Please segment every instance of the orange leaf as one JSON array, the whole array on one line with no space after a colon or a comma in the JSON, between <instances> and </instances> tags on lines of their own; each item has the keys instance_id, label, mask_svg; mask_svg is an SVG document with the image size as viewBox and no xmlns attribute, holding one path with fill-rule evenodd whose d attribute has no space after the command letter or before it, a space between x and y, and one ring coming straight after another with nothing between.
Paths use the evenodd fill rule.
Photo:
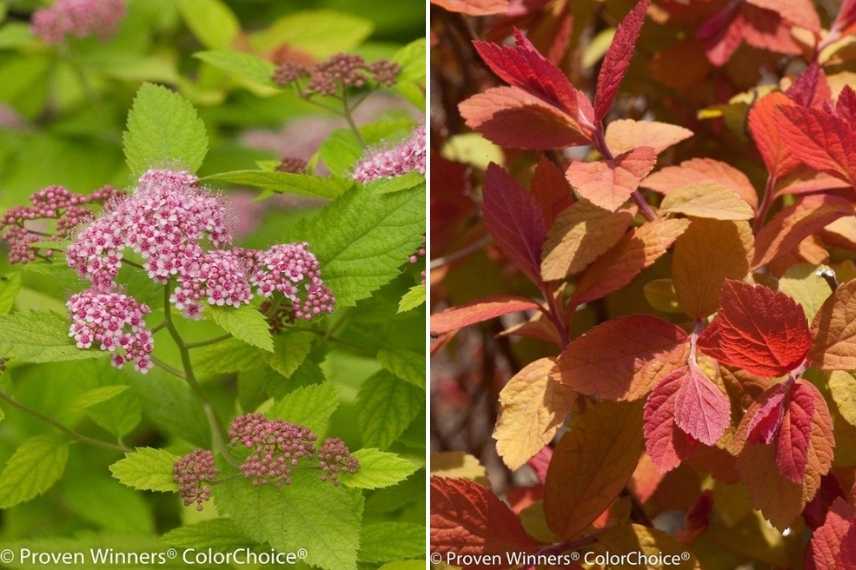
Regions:
<instances>
[{"instance_id":1,"label":"orange leaf","mask_svg":"<svg viewBox=\"0 0 856 570\"><path fill-rule=\"evenodd\" d=\"M638 121L630 119L618 119L609 123L606 129L605 140L608 148L613 155L619 155L634 149L642 147L651 147L657 155L666 149L693 136L693 132L688 129L675 125L654 121Z\"/></svg>"},{"instance_id":2,"label":"orange leaf","mask_svg":"<svg viewBox=\"0 0 856 570\"><path fill-rule=\"evenodd\" d=\"M804 198L799 202L782 210L761 229L756 238L755 256L751 267L755 268L766 265L776 257L796 250L800 242L810 235L818 232L837 219L854 213L854 207L852 203L840 197L829 195L812 195Z\"/></svg>"},{"instance_id":3,"label":"orange leaf","mask_svg":"<svg viewBox=\"0 0 856 570\"><path fill-rule=\"evenodd\" d=\"M609 251L592 264L582 275L578 282L572 300L574 306L597 299L621 288L632 281L642 270L652 265L690 225L689 219L658 219L635 229L627 235Z\"/></svg>"},{"instance_id":4,"label":"orange leaf","mask_svg":"<svg viewBox=\"0 0 856 570\"><path fill-rule=\"evenodd\" d=\"M432 476L431 481L431 552L462 554L498 554L517 551L528 552L537 548L537 543L527 535L518 518L492 491L472 481Z\"/></svg>"},{"instance_id":5,"label":"orange leaf","mask_svg":"<svg viewBox=\"0 0 856 570\"><path fill-rule=\"evenodd\" d=\"M811 359L814 365L824 370L856 370L856 280L852 280L840 286L824 303L821 308L815 316L812 326L812 334L814 341Z\"/></svg>"},{"instance_id":6,"label":"orange leaf","mask_svg":"<svg viewBox=\"0 0 856 570\"><path fill-rule=\"evenodd\" d=\"M513 470L518 469L550 442L570 411L575 398L574 392L562 383L552 380L550 376L555 364L551 359L543 358L530 363L511 378L500 393L500 416L492 437L497 441L497 451L507 466Z\"/></svg>"},{"instance_id":7,"label":"orange leaf","mask_svg":"<svg viewBox=\"0 0 856 570\"><path fill-rule=\"evenodd\" d=\"M687 216L720 220L747 220L753 218L753 211L749 204L743 200L739 194L730 188L720 186L714 183L707 183L699 185L690 185L670 192L661 203L660 208L662 213L682 214Z\"/></svg>"},{"instance_id":8,"label":"orange leaf","mask_svg":"<svg viewBox=\"0 0 856 570\"><path fill-rule=\"evenodd\" d=\"M712 183L724 188L729 188L737 192L753 209L758 209L757 193L746 175L728 164L718 160L707 158L695 158L683 162L676 166L665 167L647 177L640 185L644 187L666 195L675 190L691 185Z\"/></svg>"},{"instance_id":9,"label":"orange leaf","mask_svg":"<svg viewBox=\"0 0 856 570\"><path fill-rule=\"evenodd\" d=\"M792 106L797 104L782 92L772 92L759 100L750 110L748 120L749 130L761 155L770 176L776 178L783 176L799 165L799 161L792 155L783 138L782 124L785 120L779 107Z\"/></svg>"},{"instance_id":10,"label":"orange leaf","mask_svg":"<svg viewBox=\"0 0 856 570\"><path fill-rule=\"evenodd\" d=\"M856 508L846 502L843 498L839 497L834 501L829 510L822 525L816 529L812 535L807 555L805 570L851 570L856 567L856 558L853 558L854 547L849 545L856 543ZM845 555L849 555L850 559L845 562Z\"/></svg>"},{"instance_id":11,"label":"orange leaf","mask_svg":"<svg viewBox=\"0 0 856 570\"><path fill-rule=\"evenodd\" d=\"M431 4L437 5L451 12L455 12L473 16L481 16L505 13L509 7L509 0L431 0Z\"/></svg>"},{"instance_id":12,"label":"orange leaf","mask_svg":"<svg viewBox=\"0 0 856 570\"><path fill-rule=\"evenodd\" d=\"M638 187L641 180L649 173L656 163L656 153L651 147L640 147L618 156L614 159L590 162L576 161L571 164L565 173L568 180L576 192L597 206L613 211L621 207Z\"/></svg>"},{"instance_id":13,"label":"orange leaf","mask_svg":"<svg viewBox=\"0 0 856 570\"><path fill-rule=\"evenodd\" d=\"M632 315L609 320L593 328L583 335L575 339L567 346L558 359L558 379L577 392L602 399L621 400L634 400L645 396L653 385L685 361L687 352L686 333L675 325L656 317L645 315Z\"/></svg>"},{"instance_id":14,"label":"orange leaf","mask_svg":"<svg viewBox=\"0 0 856 570\"><path fill-rule=\"evenodd\" d=\"M504 315L511 313L535 309L539 306L534 302L526 298L513 296L496 296L475 301L462 305L444 310L431 316L431 334L435 336L453 331Z\"/></svg>"},{"instance_id":15,"label":"orange leaf","mask_svg":"<svg viewBox=\"0 0 856 570\"><path fill-rule=\"evenodd\" d=\"M548 103L536 96L516 87L496 87L475 95L460 103L459 110L469 127L479 132L498 145L514 148L542 150L585 144L589 141L576 120L557 107Z\"/></svg>"},{"instance_id":16,"label":"orange leaf","mask_svg":"<svg viewBox=\"0 0 856 570\"><path fill-rule=\"evenodd\" d=\"M573 200L573 193L560 168L547 158L542 158L536 166L531 182L531 190L535 200L541 208L544 216L545 223L548 228L552 226L557 216L572 205Z\"/></svg>"},{"instance_id":17,"label":"orange leaf","mask_svg":"<svg viewBox=\"0 0 856 570\"><path fill-rule=\"evenodd\" d=\"M548 471L545 489L544 508L547 522L551 530L564 539L573 538L585 530L616 498L632 476L642 451L641 406L622 403L600 402L575 419L570 430L557 445Z\"/></svg>"},{"instance_id":18,"label":"orange leaf","mask_svg":"<svg viewBox=\"0 0 856 570\"><path fill-rule=\"evenodd\" d=\"M696 219L682 235L677 239L672 260L672 276L674 285L681 307L686 314L694 318L706 317L719 309L720 296L719 292L726 279L742 280L748 272L754 239L751 228L747 222L743 222Z\"/></svg>"},{"instance_id":19,"label":"orange leaf","mask_svg":"<svg viewBox=\"0 0 856 570\"><path fill-rule=\"evenodd\" d=\"M579 200L559 214L551 228L543 248L541 267L541 275L544 280L558 280L581 271L620 240L633 222L635 208L627 208L614 212L595 206L585 200Z\"/></svg>"},{"instance_id":20,"label":"orange leaf","mask_svg":"<svg viewBox=\"0 0 856 570\"><path fill-rule=\"evenodd\" d=\"M607 553L611 556L627 556L628 560L643 553L647 556L653 557L657 556L670 557L679 562L667 566L680 570L700 570L701 566L698 560L681 543L668 533L646 526L635 524L628 524L611 528L598 535L594 552ZM643 564L639 567L653 568L654 566ZM620 566L608 566L608 568L617 568ZM632 567L623 565L619 567Z\"/></svg>"},{"instance_id":21,"label":"orange leaf","mask_svg":"<svg viewBox=\"0 0 856 570\"><path fill-rule=\"evenodd\" d=\"M820 20L818 15L811 0L746 0L755 6L776 12L791 23L811 31L819 32L821 28Z\"/></svg>"}]
</instances>

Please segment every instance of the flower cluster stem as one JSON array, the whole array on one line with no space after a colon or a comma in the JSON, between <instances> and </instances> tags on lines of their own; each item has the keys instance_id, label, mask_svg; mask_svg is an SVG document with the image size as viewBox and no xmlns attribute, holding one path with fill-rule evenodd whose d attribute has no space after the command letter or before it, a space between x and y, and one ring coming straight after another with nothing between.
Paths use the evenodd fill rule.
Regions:
<instances>
[{"instance_id":1,"label":"flower cluster stem","mask_svg":"<svg viewBox=\"0 0 856 570\"><path fill-rule=\"evenodd\" d=\"M171 282L164 287L164 308L165 324L179 351L184 371L184 377L202 406L210 427L213 448L231 463L232 459L228 451L226 443L228 438L222 423L213 407L196 379L188 346L184 341L179 332L172 317L170 300L171 288Z\"/></svg>"}]
</instances>

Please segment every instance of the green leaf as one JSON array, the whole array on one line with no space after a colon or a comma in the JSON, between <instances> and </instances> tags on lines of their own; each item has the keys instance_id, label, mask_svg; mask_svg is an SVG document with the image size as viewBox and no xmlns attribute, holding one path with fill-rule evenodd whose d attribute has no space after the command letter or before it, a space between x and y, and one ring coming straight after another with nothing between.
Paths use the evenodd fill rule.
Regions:
<instances>
[{"instance_id":1,"label":"green leaf","mask_svg":"<svg viewBox=\"0 0 856 570\"><path fill-rule=\"evenodd\" d=\"M424 353L403 349L382 349L378 351L377 358L382 367L394 375L424 390L425 384L425 371L426 369Z\"/></svg>"},{"instance_id":2,"label":"green leaf","mask_svg":"<svg viewBox=\"0 0 856 570\"><path fill-rule=\"evenodd\" d=\"M211 549L219 551L226 551L249 545L253 542L242 533L234 521L226 518L219 518L206 520L193 524L176 528L163 535L162 540L167 544L178 548Z\"/></svg>"},{"instance_id":3,"label":"green leaf","mask_svg":"<svg viewBox=\"0 0 856 570\"><path fill-rule=\"evenodd\" d=\"M106 353L96 350L82 350L77 348L69 336L69 322L65 317L52 312L42 311L24 311L0 316L0 355L24 362L40 363L87 359L103 357Z\"/></svg>"},{"instance_id":4,"label":"green leaf","mask_svg":"<svg viewBox=\"0 0 856 570\"><path fill-rule=\"evenodd\" d=\"M401 69L394 90L420 109L425 107L426 75L425 65L426 53L426 42L423 37L406 45L393 56L392 60L400 65Z\"/></svg>"},{"instance_id":5,"label":"green leaf","mask_svg":"<svg viewBox=\"0 0 856 570\"><path fill-rule=\"evenodd\" d=\"M320 262L322 277L336 296L337 309L353 306L359 300L365 298L398 275L401 267L421 243L425 217L424 189L412 189L390 194L380 195L366 188L355 188L337 199L311 220L308 232L310 248Z\"/></svg>"},{"instance_id":6,"label":"green leaf","mask_svg":"<svg viewBox=\"0 0 856 570\"><path fill-rule=\"evenodd\" d=\"M21 277L20 273L14 273L0 277L0 315L4 315L10 313L13 307L16 298L21 289Z\"/></svg>"},{"instance_id":7,"label":"green leaf","mask_svg":"<svg viewBox=\"0 0 856 570\"><path fill-rule=\"evenodd\" d=\"M126 391L107 401L93 405L86 410L86 414L98 425L116 436L121 437L131 432L142 420L142 404L136 394L130 391Z\"/></svg>"},{"instance_id":8,"label":"green leaf","mask_svg":"<svg viewBox=\"0 0 856 570\"><path fill-rule=\"evenodd\" d=\"M358 417L364 445L381 449L389 447L405 430L422 409L424 402L424 391L398 378L386 371L381 371L365 381L359 392L357 404L359 410Z\"/></svg>"},{"instance_id":9,"label":"green leaf","mask_svg":"<svg viewBox=\"0 0 856 570\"><path fill-rule=\"evenodd\" d=\"M324 142L319 149L318 155L334 176L342 178L350 178L354 166L366 151L366 147L359 141L350 129L340 129L333 132ZM413 130L413 122L408 116L396 119L388 119L359 126L359 130L365 143L370 147L403 139Z\"/></svg>"},{"instance_id":10,"label":"green leaf","mask_svg":"<svg viewBox=\"0 0 856 570\"><path fill-rule=\"evenodd\" d=\"M281 375L285 378L290 378L303 363L311 352L313 342L318 337L314 334L309 332L291 332L276 337L274 341L275 349L275 353L269 360L269 365Z\"/></svg>"},{"instance_id":11,"label":"green leaf","mask_svg":"<svg viewBox=\"0 0 856 570\"><path fill-rule=\"evenodd\" d=\"M232 77L249 86L266 88L270 92L274 92L275 86L272 81L272 77L275 70L274 64L249 53L223 49L195 53L194 57L225 72Z\"/></svg>"},{"instance_id":12,"label":"green leaf","mask_svg":"<svg viewBox=\"0 0 856 570\"><path fill-rule=\"evenodd\" d=\"M356 47L372 33L373 27L371 21L351 14L329 10L304 10L284 16L262 31L252 35L250 39L251 45L257 50L264 52L272 50L284 44L308 53L318 58L326 58L338 52L348 51Z\"/></svg>"},{"instance_id":13,"label":"green leaf","mask_svg":"<svg viewBox=\"0 0 856 570\"><path fill-rule=\"evenodd\" d=\"M128 117L127 128L123 137L123 144L127 164L134 176L139 176L148 169L157 167L174 168L184 168L195 172L201 165L207 152L208 144L205 126L191 103L178 94L162 86L146 83L138 90Z\"/></svg>"},{"instance_id":14,"label":"green leaf","mask_svg":"<svg viewBox=\"0 0 856 570\"><path fill-rule=\"evenodd\" d=\"M177 436L200 447L210 447L210 432L205 414L201 406L185 381L168 375L155 368L145 376L135 375L128 377L135 394L139 397L146 417L170 434Z\"/></svg>"},{"instance_id":15,"label":"green leaf","mask_svg":"<svg viewBox=\"0 0 856 570\"><path fill-rule=\"evenodd\" d=\"M392 193L425 185L425 179L423 174L413 171L402 175L390 178L380 179L371 182L367 185L375 191L381 194Z\"/></svg>"},{"instance_id":16,"label":"green leaf","mask_svg":"<svg viewBox=\"0 0 856 570\"><path fill-rule=\"evenodd\" d=\"M371 448L365 448L352 453L359 461L360 466L358 471L353 474L344 473L341 477L342 482L346 487L365 489L375 489L394 485L402 481L419 469L418 465L396 454Z\"/></svg>"},{"instance_id":17,"label":"green leaf","mask_svg":"<svg viewBox=\"0 0 856 570\"><path fill-rule=\"evenodd\" d=\"M267 322L263 314L255 307L251 305L243 305L239 308L208 306L205 313L219 326L236 338L248 344L270 352L274 352L274 342Z\"/></svg>"},{"instance_id":18,"label":"green leaf","mask_svg":"<svg viewBox=\"0 0 856 570\"><path fill-rule=\"evenodd\" d=\"M383 562L411 558L424 557L424 551L426 531L424 526L416 523L398 522L376 522L364 525L360 535L360 544L359 561L364 562Z\"/></svg>"},{"instance_id":19,"label":"green leaf","mask_svg":"<svg viewBox=\"0 0 856 570\"><path fill-rule=\"evenodd\" d=\"M194 35L204 46L211 48L225 48L231 46L240 32L240 24L237 18L226 4L219 0L178 0L178 7L183 19Z\"/></svg>"},{"instance_id":20,"label":"green leaf","mask_svg":"<svg viewBox=\"0 0 856 570\"><path fill-rule=\"evenodd\" d=\"M333 384L329 383L306 386L289 393L273 405L269 413L270 417L306 426L320 437L327 432L329 420L340 404Z\"/></svg>"},{"instance_id":21,"label":"green leaf","mask_svg":"<svg viewBox=\"0 0 856 570\"><path fill-rule=\"evenodd\" d=\"M270 354L237 339L229 339L218 343L198 348L193 351L193 363L196 374L202 377L207 376L237 372L254 369L263 365Z\"/></svg>"},{"instance_id":22,"label":"green leaf","mask_svg":"<svg viewBox=\"0 0 856 570\"><path fill-rule=\"evenodd\" d=\"M416 284L401 297L398 308L398 314L403 313L414 309L424 304L426 297L426 288L424 284Z\"/></svg>"},{"instance_id":23,"label":"green leaf","mask_svg":"<svg viewBox=\"0 0 856 570\"><path fill-rule=\"evenodd\" d=\"M321 481L316 472L297 469L289 485L278 487L274 485L254 485L242 477L230 477L228 471L222 482L213 488L218 512L229 516L243 533L257 542L267 542L277 550L289 552L304 548L308 553L305 563L328 570L355 570L357 557L363 501L359 493Z\"/></svg>"},{"instance_id":24,"label":"green leaf","mask_svg":"<svg viewBox=\"0 0 856 570\"><path fill-rule=\"evenodd\" d=\"M121 533L143 535L152 533L154 529L153 518L148 503L141 494L121 485L105 474L95 477L91 471L82 476L64 476L62 484L62 503L84 520L92 523L106 530Z\"/></svg>"},{"instance_id":25,"label":"green leaf","mask_svg":"<svg viewBox=\"0 0 856 570\"><path fill-rule=\"evenodd\" d=\"M236 170L207 176L202 179L206 182L220 182L240 186L249 186L279 193L287 193L331 199L343 194L353 184L349 181L341 178L316 176L304 174L258 170Z\"/></svg>"},{"instance_id":26,"label":"green leaf","mask_svg":"<svg viewBox=\"0 0 856 570\"><path fill-rule=\"evenodd\" d=\"M111 385L109 386L104 386L87 391L81 394L71 403L70 408L71 412L81 412L89 408L108 401L128 390L130 387L126 385Z\"/></svg>"},{"instance_id":27,"label":"green leaf","mask_svg":"<svg viewBox=\"0 0 856 570\"><path fill-rule=\"evenodd\" d=\"M50 436L37 436L28 439L18 447L0 473L0 509L6 509L34 498L50 489L61 476L67 463L69 447L66 442Z\"/></svg>"},{"instance_id":28,"label":"green leaf","mask_svg":"<svg viewBox=\"0 0 856 570\"><path fill-rule=\"evenodd\" d=\"M424 567L424 561L416 560L401 560L397 561L389 562L377 569L379 570L422 570Z\"/></svg>"},{"instance_id":29,"label":"green leaf","mask_svg":"<svg viewBox=\"0 0 856 570\"><path fill-rule=\"evenodd\" d=\"M173 465L179 458L165 450L146 447L142 447L126 454L124 458L112 464L110 470L113 476L126 486L141 490L165 492L174 492L179 489L173 478Z\"/></svg>"}]
</instances>

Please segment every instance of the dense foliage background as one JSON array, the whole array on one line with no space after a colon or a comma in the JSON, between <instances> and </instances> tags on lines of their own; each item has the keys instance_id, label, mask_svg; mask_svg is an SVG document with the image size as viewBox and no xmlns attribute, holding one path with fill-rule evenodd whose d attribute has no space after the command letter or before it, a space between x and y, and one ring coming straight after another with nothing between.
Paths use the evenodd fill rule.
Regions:
<instances>
[{"instance_id":1,"label":"dense foliage background","mask_svg":"<svg viewBox=\"0 0 856 570\"><path fill-rule=\"evenodd\" d=\"M432 550L453 562L456 554L500 556L502 566L534 568L534 563L509 564L505 553L684 554L678 568L853 568L856 539L854 327L856 226L853 183L854 19L854 2L657 0L506 2L502 0L432 0L431 323ZM601 557L593 567L630 567ZM456 565L477 568L477 557Z\"/></svg>"},{"instance_id":2,"label":"dense foliage background","mask_svg":"<svg viewBox=\"0 0 856 570\"><path fill-rule=\"evenodd\" d=\"M172 315L177 332L192 346L192 362L184 362L167 326L154 334L156 366L146 374L111 367L103 351L76 349L68 335L67 298L88 286L63 260L64 240L44 245L54 252L26 264L10 264L7 247L0 241L0 418L0 543L5 547L57 552L109 546L117 551L165 551L166 547L309 551L301 565L325 568L421 568L425 541L424 444L424 288L420 256L425 226L425 184L420 174L363 185L351 180L352 169L369 147L386 148L408 137L422 121L425 98L424 6L421 2L130 0L116 32L47 44L30 31L31 13L51 3L13 0L0 4L0 214L27 203L34 192L53 184L87 195L107 184L130 190L145 168L194 168L205 186L224 197L237 246L262 249L280 243L307 241L336 300L335 312L312 321L278 321L256 302L246 311L206 312L198 322ZM272 417L309 426L320 436L340 437L362 462L358 474L336 486L300 472L289 486L252 485L217 455L223 477L201 511L181 505L171 471L177 458L195 448L210 449L217 434L202 407L206 400L226 427L233 417L258 409ZM312 65L340 52L398 64L391 84L353 90L362 102L347 122L334 98L302 99L292 87L274 82L275 66L287 62ZM124 267L118 278L129 294L151 306L150 328L164 320L163 288L132 267ZM188 365L196 372L202 398L187 383Z\"/></svg>"}]
</instances>

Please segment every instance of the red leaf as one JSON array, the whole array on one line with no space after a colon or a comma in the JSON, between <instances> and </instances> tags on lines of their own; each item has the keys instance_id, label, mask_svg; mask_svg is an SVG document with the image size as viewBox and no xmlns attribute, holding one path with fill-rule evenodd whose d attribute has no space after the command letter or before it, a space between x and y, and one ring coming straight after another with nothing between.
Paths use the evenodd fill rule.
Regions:
<instances>
[{"instance_id":1,"label":"red leaf","mask_svg":"<svg viewBox=\"0 0 856 570\"><path fill-rule=\"evenodd\" d=\"M831 91L825 74L820 66L817 62L812 62L812 64L801 73L790 87L789 87L785 94L798 104L804 107L810 107L821 108L827 103L831 101Z\"/></svg>"},{"instance_id":2,"label":"red leaf","mask_svg":"<svg viewBox=\"0 0 856 570\"><path fill-rule=\"evenodd\" d=\"M805 358L811 346L811 337L805 315L801 306L788 296L765 287L727 279L721 291L721 308L712 325L699 337L698 346L702 351L727 365L743 369L751 373L767 377L780 376L796 368Z\"/></svg>"},{"instance_id":3,"label":"red leaf","mask_svg":"<svg viewBox=\"0 0 856 570\"><path fill-rule=\"evenodd\" d=\"M493 43L476 40L473 43L480 56L493 72L508 84L522 89L561 109L582 124L587 124L591 133L592 115L591 106L584 94L576 90L564 74L540 54L532 44L520 31L514 29L515 46L503 46Z\"/></svg>"},{"instance_id":4,"label":"red leaf","mask_svg":"<svg viewBox=\"0 0 856 570\"><path fill-rule=\"evenodd\" d=\"M795 251L803 239L818 232L837 219L854 213L854 206L849 200L831 195L810 195L791 206L784 208L763 227L756 237L755 252L752 267L756 268L767 264L777 257Z\"/></svg>"},{"instance_id":5,"label":"red leaf","mask_svg":"<svg viewBox=\"0 0 856 570\"><path fill-rule=\"evenodd\" d=\"M538 150L545 150L589 143L589 137L576 119L559 108L522 89L514 87L497 87L473 96L459 104L459 110L469 127L479 132L495 143L505 147Z\"/></svg>"},{"instance_id":6,"label":"red leaf","mask_svg":"<svg viewBox=\"0 0 856 570\"><path fill-rule=\"evenodd\" d=\"M724 9L707 21L698 31L697 37L705 43L706 51L709 61L716 66L723 66L744 41L754 47L779 53L796 55L800 53L800 47L793 39L790 32L791 25L777 12L754 6L745 2L728 2Z\"/></svg>"},{"instance_id":7,"label":"red leaf","mask_svg":"<svg viewBox=\"0 0 856 570\"><path fill-rule=\"evenodd\" d=\"M684 367L670 374L659 383L649 395L644 405L643 426L646 451L659 470L665 473L677 467L697 443L680 429L675 422L675 400L678 392L681 387L688 372L688 368Z\"/></svg>"},{"instance_id":8,"label":"red leaf","mask_svg":"<svg viewBox=\"0 0 856 570\"><path fill-rule=\"evenodd\" d=\"M838 498L833 504L827 514L823 525L814 531L806 555L806 570L853 570L856 566L856 561L853 544L856 544L856 510L842 498Z\"/></svg>"},{"instance_id":9,"label":"red leaf","mask_svg":"<svg viewBox=\"0 0 856 570\"><path fill-rule=\"evenodd\" d=\"M831 27L831 32L846 33L850 33L853 25L856 24L856 0L843 0L836 18Z\"/></svg>"},{"instance_id":10,"label":"red leaf","mask_svg":"<svg viewBox=\"0 0 856 570\"><path fill-rule=\"evenodd\" d=\"M797 26L815 32L820 32L821 28L819 17L811 0L746 0L751 4L764 9L780 14L784 19Z\"/></svg>"},{"instance_id":11,"label":"red leaf","mask_svg":"<svg viewBox=\"0 0 856 570\"><path fill-rule=\"evenodd\" d=\"M797 484L801 482L805 473L812 426L812 417L814 413L815 392L802 381L794 384L787 400L787 406L778 432L776 456L776 462L785 478Z\"/></svg>"},{"instance_id":12,"label":"red leaf","mask_svg":"<svg viewBox=\"0 0 856 570\"><path fill-rule=\"evenodd\" d=\"M727 396L717 387L696 367L690 365L675 396L675 424L693 438L708 446L715 444L723 434L730 423L731 413L730 402Z\"/></svg>"},{"instance_id":13,"label":"red leaf","mask_svg":"<svg viewBox=\"0 0 856 570\"><path fill-rule=\"evenodd\" d=\"M435 336L453 331L508 314L521 311L536 309L538 305L534 302L523 297L507 296L498 296L479 300L463 305L457 306L432 315L430 328L431 334Z\"/></svg>"},{"instance_id":14,"label":"red leaf","mask_svg":"<svg viewBox=\"0 0 856 570\"><path fill-rule=\"evenodd\" d=\"M648 175L656 163L657 155L651 147L640 147L620 155L614 159L590 162L576 161L571 164L565 174L572 187L583 197L597 206L614 212L627 201L638 187L642 179Z\"/></svg>"},{"instance_id":15,"label":"red leaf","mask_svg":"<svg viewBox=\"0 0 856 570\"><path fill-rule=\"evenodd\" d=\"M509 7L509 0L431 0L431 4L437 5L451 12L455 12L475 16L481 16L505 13Z\"/></svg>"},{"instance_id":16,"label":"red leaf","mask_svg":"<svg viewBox=\"0 0 856 570\"><path fill-rule=\"evenodd\" d=\"M573 195L571 189L561 170L550 160L543 157L536 166L531 183L531 190L544 215L546 227L550 228L558 215L573 203Z\"/></svg>"},{"instance_id":17,"label":"red leaf","mask_svg":"<svg viewBox=\"0 0 856 570\"><path fill-rule=\"evenodd\" d=\"M784 401L789 391L789 385L786 381L775 385L765 393L763 401L750 421L747 431L749 440L766 444L770 444L776 436L784 416Z\"/></svg>"},{"instance_id":18,"label":"red leaf","mask_svg":"<svg viewBox=\"0 0 856 570\"><path fill-rule=\"evenodd\" d=\"M630 64L641 29L644 23L649 0L639 0L618 26L613 40L605 56L598 75L597 90L594 103L595 111L595 121L600 122L608 112L618 91L619 87Z\"/></svg>"},{"instance_id":19,"label":"red leaf","mask_svg":"<svg viewBox=\"0 0 856 570\"><path fill-rule=\"evenodd\" d=\"M463 554L500 554L512 551L528 552L537 549L537 543L527 535L516 515L488 489L472 481L439 477L431 477L431 552Z\"/></svg>"},{"instance_id":20,"label":"red leaf","mask_svg":"<svg viewBox=\"0 0 856 570\"><path fill-rule=\"evenodd\" d=\"M814 169L837 177L852 183L856 182L856 136L847 121L836 116L826 110L794 106L781 106L781 112L785 119L779 125L784 143L797 159Z\"/></svg>"},{"instance_id":21,"label":"red leaf","mask_svg":"<svg viewBox=\"0 0 856 570\"><path fill-rule=\"evenodd\" d=\"M533 470L542 484L546 482L547 473L553 454L553 449L548 446L544 446L536 455L529 459L527 463Z\"/></svg>"},{"instance_id":22,"label":"red leaf","mask_svg":"<svg viewBox=\"0 0 856 570\"><path fill-rule=\"evenodd\" d=\"M850 85L846 85L840 93L835 107L837 115L851 124L856 123L856 91L853 90Z\"/></svg>"},{"instance_id":23,"label":"red leaf","mask_svg":"<svg viewBox=\"0 0 856 570\"><path fill-rule=\"evenodd\" d=\"M542 213L532 194L519 185L505 170L495 164L490 164L487 170L484 190L483 211L486 226L492 235L498 247L511 259L514 264L536 284L541 283L540 274L541 251L547 232Z\"/></svg>"}]
</instances>

